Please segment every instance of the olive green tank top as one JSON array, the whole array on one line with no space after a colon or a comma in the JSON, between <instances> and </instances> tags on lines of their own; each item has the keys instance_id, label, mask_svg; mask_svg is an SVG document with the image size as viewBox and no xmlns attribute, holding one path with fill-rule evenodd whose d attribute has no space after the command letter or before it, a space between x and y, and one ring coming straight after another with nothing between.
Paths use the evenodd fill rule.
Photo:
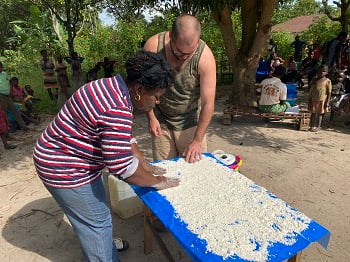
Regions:
<instances>
[{"instance_id":1,"label":"olive green tank top","mask_svg":"<svg viewBox=\"0 0 350 262\"><path fill-rule=\"evenodd\" d=\"M160 98L160 104L155 107L155 113L161 125L165 125L172 130L184 130L197 125L200 106L200 78L198 68L199 60L205 46L205 42L201 40L200 41L197 49L187 65L180 71L176 74L175 81L175 85L167 90ZM165 31L159 34L157 53L161 55L166 59L166 54L164 46L165 40Z\"/></svg>"}]
</instances>

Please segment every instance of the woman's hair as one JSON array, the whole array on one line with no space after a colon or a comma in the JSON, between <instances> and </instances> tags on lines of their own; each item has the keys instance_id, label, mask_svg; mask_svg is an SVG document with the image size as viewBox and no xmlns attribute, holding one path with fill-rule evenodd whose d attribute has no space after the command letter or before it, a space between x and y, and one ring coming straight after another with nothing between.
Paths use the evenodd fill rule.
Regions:
<instances>
[{"instance_id":1,"label":"woman's hair","mask_svg":"<svg viewBox=\"0 0 350 262\"><path fill-rule=\"evenodd\" d=\"M146 90L154 90L159 88L164 89L168 88L174 84L175 78L175 74L163 57L155 53L150 52L142 50L137 52L137 53L128 59L125 65L126 69L127 76L126 81L130 83L137 82L143 85Z\"/></svg>"}]
</instances>

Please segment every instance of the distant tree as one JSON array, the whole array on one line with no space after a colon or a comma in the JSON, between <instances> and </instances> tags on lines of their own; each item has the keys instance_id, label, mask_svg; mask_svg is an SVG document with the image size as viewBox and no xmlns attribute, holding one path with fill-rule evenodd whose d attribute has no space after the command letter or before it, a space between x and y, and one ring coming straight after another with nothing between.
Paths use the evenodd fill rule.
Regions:
<instances>
[{"instance_id":1,"label":"distant tree","mask_svg":"<svg viewBox=\"0 0 350 262\"><path fill-rule=\"evenodd\" d=\"M72 53L74 50L74 40L78 34L83 28L85 23L90 20L94 20L98 15L98 11L96 9L102 1L96 0L32 0L46 8L50 11L53 24L55 25L57 20L64 28L66 32L67 36L66 40L68 45L69 52Z\"/></svg>"},{"instance_id":2,"label":"distant tree","mask_svg":"<svg viewBox=\"0 0 350 262\"><path fill-rule=\"evenodd\" d=\"M119 21L130 22L134 21L136 19L144 18L143 12L144 13L147 6L145 3L147 1L131 0L105 0L102 5L106 9L108 13L112 14L115 18L115 19Z\"/></svg>"},{"instance_id":3,"label":"distant tree","mask_svg":"<svg viewBox=\"0 0 350 262\"><path fill-rule=\"evenodd\" d=\"M272 23L273 25L277 24L282 23L295 17L306 15L317 14L322 13L322 5L321 3L314 0L300 0L298 1L294 0L290 0L288 1L281 1L277 7L273 15L272 19Z\"/></svg>"},{"instance_id":4,"label":"distant tree","mask_svg":"<svg viewBox=\"0 0 350 262\"><path fill-rule=\"evenodd\" d=\"M336 6L338 10L335 10L331 7L329 5L327 0L322 0L322 2L325 12L326 15L333 21L339 22L341 26L342 31L347 32L348 32L348 27L350 22L349 15L349 11L348 11L350 4L350 0L346 0L334 1L333 2ZM340 15L336 15L337 12Z\"/></svg>"}]
</instances>

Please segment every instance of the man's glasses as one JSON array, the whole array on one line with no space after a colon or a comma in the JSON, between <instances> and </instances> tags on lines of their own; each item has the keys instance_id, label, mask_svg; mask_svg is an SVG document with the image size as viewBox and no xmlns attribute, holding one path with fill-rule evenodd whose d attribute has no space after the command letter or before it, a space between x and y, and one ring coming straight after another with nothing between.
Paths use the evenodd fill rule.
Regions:
<instances>
[{"instance_id":1,"label":"man's glasses","mask_svg":"<svg viewBox=\"0 0 350 262\"><path fill-rule=\"evenodd\" d=\"M194 50L188 53L183 52L175 46L175 48L174 49L173 43L174 42L170 40L170 48L173 55L178 59L183 58L181 59L185 60L192 56L196 53L198 45L196 47Z\"/></svg>"}]
</instances>

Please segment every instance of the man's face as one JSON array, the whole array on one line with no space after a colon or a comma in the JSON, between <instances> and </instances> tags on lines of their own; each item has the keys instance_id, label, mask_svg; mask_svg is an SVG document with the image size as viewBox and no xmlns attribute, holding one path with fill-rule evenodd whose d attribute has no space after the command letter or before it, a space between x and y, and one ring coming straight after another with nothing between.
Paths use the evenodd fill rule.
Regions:
<instances>
[{"instance_id":1,"label":"man's face","mask_svg":"<svg viewBox=\"0 0 350 262\"><path fill-rule=\"evenodd\" d=\"M170 44L170 48L172 53L178 60L182 60L184 61L192 57L195 53L198 47L199 39L196 39L190 43L191 44L186 43L180 39L176 39L172 37L171 36Z\"/></svg>"}]
</instances>

